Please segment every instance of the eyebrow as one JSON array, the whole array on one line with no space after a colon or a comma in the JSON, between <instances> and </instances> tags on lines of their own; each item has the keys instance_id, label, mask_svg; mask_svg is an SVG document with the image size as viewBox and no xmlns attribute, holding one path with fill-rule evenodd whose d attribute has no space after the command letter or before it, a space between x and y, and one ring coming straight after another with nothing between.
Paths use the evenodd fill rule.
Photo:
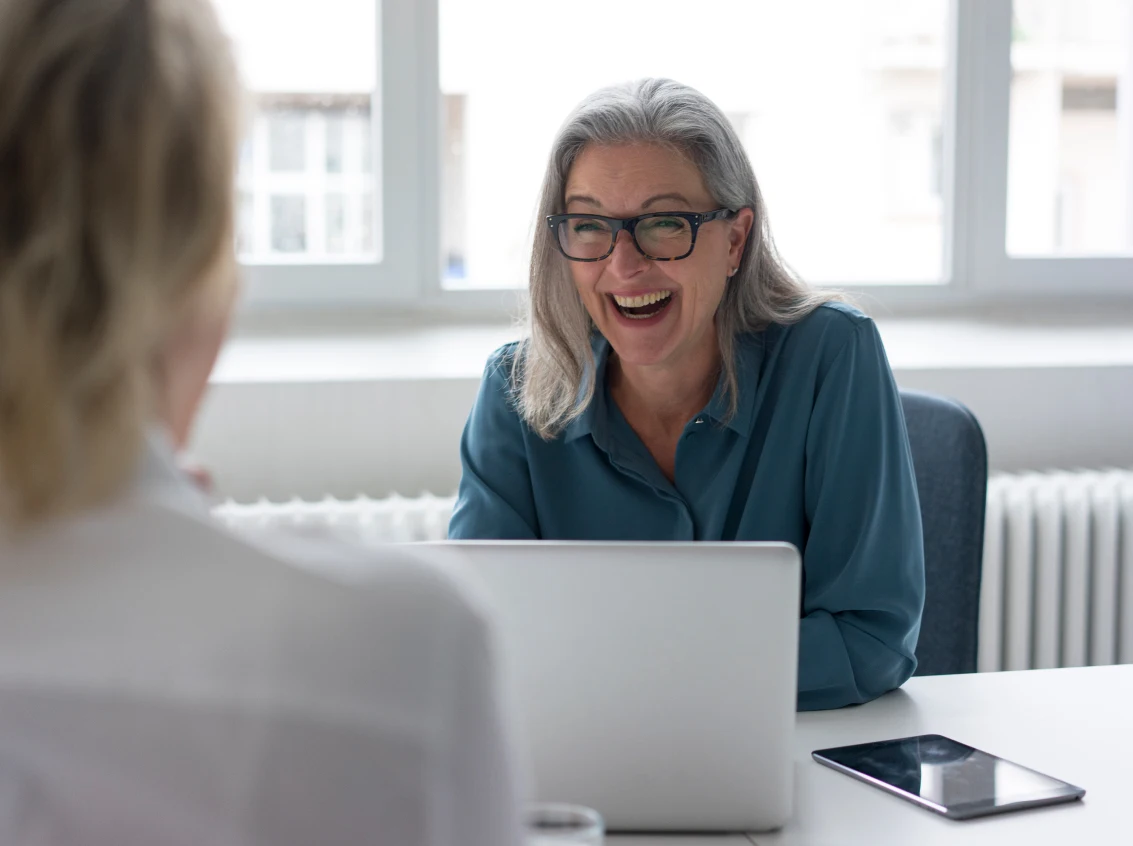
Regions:
<instances>
[{"instance_id":1,"label":"eyebrow","mask_svg":"<svg viewBox=\"0 0 1133 846\"><path fill-rule=\"evenodd\" d=\"M674 192L655 195L651 197L644 202L641 207L645 210L652 205L663 200L676 200L688 206L690 202L684 195ZM572 194L565 198L565 205L569 205L574 202L586 203L599 209L603 208L602 204L596 199L588 195Z\"/></svg>"}]
</instances>

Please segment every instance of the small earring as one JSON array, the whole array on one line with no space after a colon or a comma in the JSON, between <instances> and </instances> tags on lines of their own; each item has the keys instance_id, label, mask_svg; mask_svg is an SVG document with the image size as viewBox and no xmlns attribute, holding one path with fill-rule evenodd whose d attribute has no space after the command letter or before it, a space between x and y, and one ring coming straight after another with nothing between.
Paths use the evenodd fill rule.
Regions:
<instances>
[{"instance_id":1,"label":"small earring","mask_svg":"<svg viewBox=\"0 0 1133 846\"><path fill-rule=\"evenodd\" d=\"M738 272L738 268L732 268L729 273L729 277L733 276Z\"/></svg>"}]
</instances>

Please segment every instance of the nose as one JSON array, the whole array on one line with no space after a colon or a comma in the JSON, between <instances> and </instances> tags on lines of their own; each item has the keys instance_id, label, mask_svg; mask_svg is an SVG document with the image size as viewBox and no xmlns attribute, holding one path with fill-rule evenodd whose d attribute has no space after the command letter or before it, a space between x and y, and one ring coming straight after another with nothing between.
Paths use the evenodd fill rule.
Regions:
<instances>
[{"instance_id":1,"label":"nose","mask_svg":"<svg viewBox=\"0 0 1133 846\"><path fill-rule=\"evenodd\" d=\"M645 271L648 266L648 260L640 253L628 231L622 230L617 234L613 251L607 259L609 270L621 279L628 279Z\"/></svg>"}]
</instances>

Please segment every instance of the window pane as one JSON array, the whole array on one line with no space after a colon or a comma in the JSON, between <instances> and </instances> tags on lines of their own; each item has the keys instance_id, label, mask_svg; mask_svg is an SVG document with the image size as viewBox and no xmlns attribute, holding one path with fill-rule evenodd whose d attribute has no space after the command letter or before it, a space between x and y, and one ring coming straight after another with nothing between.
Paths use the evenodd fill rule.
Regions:
<instances>
[{"instance_id":1,"label":"window pane","mask_svg":"<svg viewBox=\"0 0 1133 846\"><path fill-rule=\"evenodd\" d=\"M948 0L714 0L709 14L685 0L603 4L600 16L574 7L521 0L440 0L440 69L446 132L441 146L443 199L442 246L449 287L523 285L539 185L555 131L579 99L600 86L646 76L668 76L699 88L727 113L744 140L769 208L771 226L784 258L812 282L938 282L942 272L942 124L947 44ZM502 19L511 31L531 35L509 41L508 51L487 49ZM568 68L570 72L516 73L523 68Z\"/></svg>"},{"instance_id":2,"label":"window pane","mask_svg":"<svg viewBox=\"0 0 1133 846\"><path fill-rule=\"evenodd\" d=\"M1133 251L1133 3L1128 0L1015 0L1013 29L1007 250L1014 255L1107 254Z\"/></svg>"},{"instance_id":3,"label":"window pane","mask_svg":"<svg viewBox=\"0 0 1133 846\"><path fill-rule=\"evenodd\" d=\"M465 276L465 244L467 232L467 200L464 189L466 183L464 137L464 114L466 98L463 94L451 94L443 96L443 118L442 161L443 197L441 208L442 243L444 251L445 280L463 280Z\"/></svg>"},{"instance_id":4,"label":"window pane","mask_svg":"<svg viewBox=\"0 0 1133 846\"><path fill-rule=\"evenodd\" d=\"M277 172L295 172L305 170L306 152L306 115L300 111L292 112L280 111L268 116L271 171Z\"/></svg>"},{"instance_id":5,"label":"window pane","mask_svg":"<svg viewBox=\"0 0 1133 846\"><path fill-rule=\"evenodd\" d=\"M373 153L371 142L372 126L368 113L364 114L356 114L354 119L357 129L359 144L359 166L361 171L365 173L371 173L373 169L372 157Z\"/></svg>"},{"instance_id":6,"label":"window pane","mask_svg":"<svg viewBox=\"0 0 1133 846\"><path fill-rule=\"evenodd\" d=\"M249 192L240 189L238 193L237 206L237 219L236 248L238 253L250 252L253 248L249 241L254 235L254 208L252 196Z\"/></svg>"},{"instance_id":7,"label":"window pane","mask_svg":"<svg viewBox=\"0 0 1133 846\"><path fill-rule=\"evenodd\" d=\"M307 247L306 198L301 195L296 196L272 196L271 201L271 246L273 251L283 253L303 253Z\"/></svg>"},{"instance_id":8,"label":"window pane","mask_svg":"<svg viewBox=\"0 0 1133 846\"><path fill-rule=\"evenodd\" d=\"M326 173L341 173L343 169L344 135L344 120L340 114L326 116Z\"/></svg>"},{"instance_id":9,"label":"window pane","mask_svg":"<svg viewBox=\"0 0 1133 846\"><path fill-rule=\"evenodd\" d=\"M374 208L374 199L372 194L366 194L361 197L361 229L362 249L366 251L372 251L374 248L374 219L375 215Z\"/></svg>"},{"instance_id":10,"label":"window pane","mask_svg":"<svg viewBox=\"0 0 1133 846\"><path fill-rule=\"evenodd\" d=\"M326 250L331 253L342 253L346 251L346 204L344 194L328 194L325 199L326 227Z\"/></svg>"},{"instance_id":11,"label":"window pane","mask_svg":"<svg viewBox=\"0 0 1133 846\"><path fill-rule=\"evenodd\" d=\"M308 262L376 259L374 232L364 233L364 209L369 202L369 225L373 231L376 182L371 160L371 102L377 79L377 0L296 0L290 4L267 0L216 0L223 21L235 44L245 79L254 94L257 107L248 134L239 180L242 197L237 241L243 261L268 259Z\"/></svg>"}]
</instances>

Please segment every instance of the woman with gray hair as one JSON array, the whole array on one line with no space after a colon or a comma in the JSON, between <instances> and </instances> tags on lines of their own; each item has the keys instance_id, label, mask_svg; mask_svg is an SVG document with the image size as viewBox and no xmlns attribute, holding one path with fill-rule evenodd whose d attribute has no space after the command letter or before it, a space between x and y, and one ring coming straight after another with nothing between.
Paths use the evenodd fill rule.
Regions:
<instances>
[{"instance_id":1,"label":"woman with gray hair","mask_svg":"<svg viewBox=\"0 0 1133 846\"><path fill-rule=\"evenodd\" d=\"M600 90L582 102L557 134L545 174L531 262L528 337L493 353L462 439L463 476L450 529L451 538L791 541L803 554L804 587L799 636L799 708L816 710L863 702L901 685L913 673L924 595L923 543L915 478L897 389L874 322L835 296L808 288L785 267L774 248L759 188L743 147L720 109L696 90L669 80L652 79Z\"/></svg>"}]
</instances>

